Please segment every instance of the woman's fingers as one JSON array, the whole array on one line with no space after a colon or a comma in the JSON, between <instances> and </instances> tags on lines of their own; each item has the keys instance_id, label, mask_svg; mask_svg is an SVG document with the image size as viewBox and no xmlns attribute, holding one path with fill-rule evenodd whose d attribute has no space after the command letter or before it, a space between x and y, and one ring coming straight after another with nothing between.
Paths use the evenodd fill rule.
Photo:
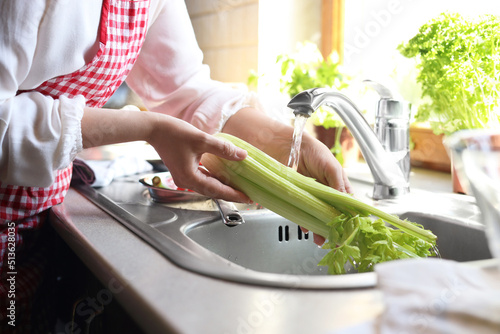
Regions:
<instances>
[{"instance_id":1,"label":"woman's fingers","mask_svg":"<svg viewBox=\"0 0 500 334\"><path fill-rule=\"evenodd\" d=\"M172 177L176 185L182 188L189 189L206 196L236 202L249 203L252 201L245 194L223 183L216 178L214 178L207 170L200 168L196 168L194 171L188 168L182 169L184 170L171 171Z\"/></svg>"},{"instance_id":2,"label":"woman's fingers","mask_svg":"<svg viewBox=\"0 0 500 334\"><path fill-rule=\"evenodd\" d=\"M321 246L325 243L326 239L320 235L314 234L313 235L313 240L316 245ZM301 229L303 233L307 233L310 231L305 228L301 226L300 225L300 229Z\"/></svg>"},{"instance_id":3,"label":"woman's fingers","mask_svg":"<svg viewBox=\"0 0 500 334\"><path fill-rule=\"evenodd\" d=\"M320 235L314 234L313 235L313 239L314 243L318 245L318 246L322 246L325 243L326 239Z\"/></svg>"},{"instance_id":4,"label":"woman's fingers","mask_svg":"<svg viewBox=\"0 0 500 334\"><path fill-rule=\"evenodd\" d=\"M347 193L352 194L353 192L353 190L347 175L345 171L343 169L342 174L342 176L344 180L345 189Z\"/></svg>"},{"instance_id":5,"label":"woman's fingers","mask_svg":"<svg viewBox=\"0 0 500 334\"><path fill-rule=\"evenodd\" d=\"M247 195L223 183L208 172L206 169L199 166L201 156L205 153L209 153L228 160L242 160L247 156L247 152L231 143L219 139L211 135L207 135L204 140L202 145L196 148L193 154L194 165L190 168L184 168L181 173L177 173L177 175L173 175L174 179L179 179L182 187L190 189L204 195L229 201L247 203L252 203Z\"/></svg>"},{"instance_id":6,"label":"woman's fingers","mask_svg":"<svg viewBox=\"0 0 500 334\"><path fill-rule=\"evenodd\" d=\"M199 170L198 171L195 176L196 189L192 189L203 194L210 197L219 198L228 201L238 202L245 203L252 203L249 197L243 193L229 186L224 184L215 178L205 171Z\"/></svg>"},{"instance_id":7,"label":"woman's fingers","mask_svg":"<svg viewBox=\"0 0 500 334\"><path fill-rule=\"evenodd\" d=\"M203 153L210 153L225 159L238 161L246 158L247 154L246 150L243 149L229 142L220 139L214 136L208 136L206 143L206 147L204 148Z\"/></svg>"}]
</instances>

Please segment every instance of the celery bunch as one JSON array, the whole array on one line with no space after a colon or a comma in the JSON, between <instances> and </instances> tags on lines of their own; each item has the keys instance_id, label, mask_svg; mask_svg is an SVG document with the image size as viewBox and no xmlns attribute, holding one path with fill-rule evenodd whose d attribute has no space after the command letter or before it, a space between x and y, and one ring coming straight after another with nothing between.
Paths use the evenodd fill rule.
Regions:
<instances>
[{"instance_id":1,"label":"celery bunch","mask_svg":"<svg viewBox=\"0 0 500 334\"><path fill-rule=\"evenodd\" d=\"M346 265L350 263L359 272L371 271L376 263L397 259L429 256L436 243L436 235L415 223L410 222L384 212L351 196L324 185L285 166L248 143L236 137L223 133L216 135L246 150L249 156L242 161L230 161L208 154L203 155L202 163L210 172L223 182L245 193L254 201L289 220L327 239L324 248L331 250L317 265L327 265L330 274L344 274Z\"/></svg>"}]
</instances>

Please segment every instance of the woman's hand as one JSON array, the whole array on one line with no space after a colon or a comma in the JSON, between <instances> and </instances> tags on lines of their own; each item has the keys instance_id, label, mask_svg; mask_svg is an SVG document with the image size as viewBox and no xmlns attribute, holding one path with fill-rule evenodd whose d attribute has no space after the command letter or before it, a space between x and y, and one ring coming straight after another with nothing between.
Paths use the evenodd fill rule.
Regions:
<instances>
[{"instance_id":1,"label":"woman's hand","mask_svg":"<svg viewBox=\"0 0 500 334\"><path fill-rule=\"evenodd\" d=\"M284 164L288 162L292 142L293 128L270 118L263 113L251 108L245 108L240 111L231 117L226 124L223 131L239 137L245 140L273 157ZM301 174L311 177L324 184L343 192L352 192L350 183L341 165L326 146L306 132L304 132L301 148L298 170ZM315 242L319 245L323 244L325 240L322 236L314 235Z\"/></svg>"},{"instance_id":2,"label":"woman's hand","mask_svg":"<svg viewBox=\"0 0 500 334\"><path fill-rule=\"evenodd\" d=\"M251 108L246 108L241 110L230 118L223 129L224 132L234 135L252 144L284 164L288 163L289 156L291 148L293 132L293 128L289 126L272 119L262 112ZM310 177L315 178L317 181L343 192L351 192L351 187L348 179L341 165L326 146L308 133L304 132L300 154L298 172Z\"/></svg>"},{"instance_id":3,"label":"woman's hand","mask_svg":"<svg viewBox=\"0 0 500 334\"><path fill-rule=\"evenodd\" d=\"M342 167L338 161L328 148L328 147L307 133L304 133L301 149L301 154L299 162L298 171L302 174L315 178L319 182L343 192L351 193L352 191L350 183L346 174Z\"/></svg>"},{"instance_id":4,"label":"woman's hand","mask_svg":"<svg viewBox=\"0 0 500 334\"><path fill-rule=\"evenodd\" d=\"M204 153L210 153L229 160L243 160L247 155L246 151L230 143L219 139L200 130L188 123L173 117L163 115L159 115L158 121L148 142L152 145L160 156L170 172L176 185L180 187L189 189L210 197L219 198L230 201L248 203L252 201L243 193L222 183L217 179L211 176L208 171L199 166L201 158Z\"/></svg>"}]
</instances>

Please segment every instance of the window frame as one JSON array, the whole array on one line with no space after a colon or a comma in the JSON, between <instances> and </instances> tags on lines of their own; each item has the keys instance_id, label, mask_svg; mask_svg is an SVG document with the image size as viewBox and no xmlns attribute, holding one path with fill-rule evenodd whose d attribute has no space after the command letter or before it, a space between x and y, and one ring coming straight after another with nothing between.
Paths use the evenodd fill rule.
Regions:
<instances>
[{"instance_id":1,"label":"window frame","mask_svg":"<svg viewBox=\"0 0 500 334\"><path fill-rule=\"evenodd\" d=\"M343 63L344 57L344 36L345 14L345 0L322 0L321 33L321 50L322 54L325 59L333 52L337 52L339 59L339 63Z\"/></svg>"}]
</instances>

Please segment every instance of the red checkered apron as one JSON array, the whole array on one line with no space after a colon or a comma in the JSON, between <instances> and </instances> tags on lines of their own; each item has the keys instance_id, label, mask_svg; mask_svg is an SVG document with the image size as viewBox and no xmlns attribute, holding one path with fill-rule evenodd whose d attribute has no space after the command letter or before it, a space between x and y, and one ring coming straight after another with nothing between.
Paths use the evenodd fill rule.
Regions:
<instances>
[{"instance_id":1,"label":"red checkered apron","mask_svg":"<svg viewBox=\"0 0 500 334\"><path fill-rule=\"evenodd\" d=\"M48 188L14 186L0 183L0 313L0 333L14 330L18 333L32 333L35 329L30 327L31 320L27 317L32 313L32 302L42 279L46 254L41 255L39 247L34 245L42 242L40 232L49 208L62 202L69 187L72 173L72 166L56 172L55 182ZM148 16L149 0L104 0L103 4L99 37L100 47L96 55L91 62L75 72L48 80L33 90L56 99L62 95L72 98L83 94L89 107L101 107L117 89L130 71L137 58L146 33ZM12 290L11 279L15 279L15 327L7 325L9 319L7 308L12 299L9 295ZM8 261L11 254L15 253L15 263ZM15 252L10 247L15 245Z\"/></svg>"}]
</instances>

